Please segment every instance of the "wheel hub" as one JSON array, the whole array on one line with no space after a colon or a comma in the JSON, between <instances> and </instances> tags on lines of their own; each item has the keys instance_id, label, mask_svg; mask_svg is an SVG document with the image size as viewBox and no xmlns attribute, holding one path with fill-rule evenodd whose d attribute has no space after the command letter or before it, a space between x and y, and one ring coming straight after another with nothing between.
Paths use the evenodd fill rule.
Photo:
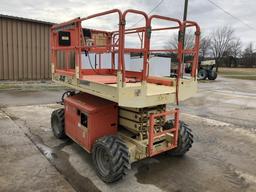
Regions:
<instances>
[{"instance_id":1,"label":"wheel hub","mask_svg":"<svg viewBox=\"0 0 256 192\"><path fill-rule=\"evenodd\" d=\"M53 119L53 123L52 121L54 131L58 134L60 133L59 127L59 123L57 117L54 117Z\"/></svg>"},{"instance_id":2,"label":"wheel hub","mask_svg":"<svg viewBox=\"0 0 256 192\"><path fill-rule=\"evenodd\" d=\"M103 147L99 147L101 148L98 148L96 156L97 155L98 157L96 161L98 162L96 162L100 168L102 176L103 175L108 175L110 171L110 158L109 156Z\"/></svg>"}]
</instances>

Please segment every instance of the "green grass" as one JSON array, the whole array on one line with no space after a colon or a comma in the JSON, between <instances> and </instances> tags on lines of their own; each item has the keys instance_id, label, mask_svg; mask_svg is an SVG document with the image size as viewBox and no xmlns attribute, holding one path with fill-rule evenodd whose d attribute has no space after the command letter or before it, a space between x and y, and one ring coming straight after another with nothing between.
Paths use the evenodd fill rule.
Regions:
<instances>
[{"instance_id":1,"label":"green grass","mask_svg":"<svg viewBox=\"0 0 256 192\"><path fill-rule=\"evenodd\" d=\"M12 84L8 84L0 83L0 90L11 89L15 89L20 87Z\"/></svg>"},{"instance_id":2,"label":"green grass","mask_svg":"<svg viewBox=\"0 0 256 192\"><path fill-rule=\"evenodd\" d=\"M0 90L36 90L50 90L48 91L54 90L52 91L65 89L68 87L64 87L64 86L51 83L45 83L29 82L8 82L0 81Z\"/></svg>"},{"instance_id":3,"label":"green grass","mask_svg":"<svg viewBox=\"0 0 256 192\"><path fill-rule=\"evenodd\" d=\"M218 74L224 77L231 78L239 79L250 80L256 80L256 68L219 68Z\"/></svg>"}]
</instances>

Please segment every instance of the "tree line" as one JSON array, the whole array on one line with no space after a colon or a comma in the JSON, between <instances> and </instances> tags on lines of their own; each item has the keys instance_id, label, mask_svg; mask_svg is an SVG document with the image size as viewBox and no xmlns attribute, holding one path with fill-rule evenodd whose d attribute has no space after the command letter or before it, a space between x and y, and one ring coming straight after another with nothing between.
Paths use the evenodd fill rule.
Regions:
<instances>
[{"instance_id":1,"label":"tree line","mask_svg":"<svg viewBox=\"0 0 256 192\"><path fill-rule=\"evenodd\" d=\"M216 66L217 70L220 63L223 62L224 58L231 57L234 61L236 66L238 59L243 58L247 58L256 57L256 52L254 52L254 46L251 41L244 49L240 38L236 37L234 28L228 26L225 26L214 29L211 33L207 35L201 32L200 48L199 52L200 60L204 60L207 58L214 58L216 61ZM188 29L185 36L184 47L187 49L193 48L194 42L194 32ZM172 49L177 49L178 36L173 34L164 47Z\"/></svg>"}]
</instances>

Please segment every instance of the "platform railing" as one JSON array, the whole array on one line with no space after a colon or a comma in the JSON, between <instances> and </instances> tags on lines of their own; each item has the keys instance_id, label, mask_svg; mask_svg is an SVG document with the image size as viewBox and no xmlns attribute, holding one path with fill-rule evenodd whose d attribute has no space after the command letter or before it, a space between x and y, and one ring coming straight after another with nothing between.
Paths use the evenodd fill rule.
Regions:
<instances>
[{"instance_id":1,"label":"platform railing","mask_svg":"<svg viewBox=\"0 0 256 192\"><path fill-rule=\"evenodd\" d=\"M177 107L176 109L155 114L153 113L150 114L150 124L148 132L149 132L148 141L148 156L151 157L153 156L172 149L176 147L177 147L178 143L179 124L179 110ZM173 115L174 117L174 124L173 128L172 128L162 131L155 133L154 132L155 118L163 116L167 116L169 115ZM162 137L167 135L168 134L174 134L172 141L169 144L168 142L166 147L163 147L159 150L155 151L154 148L154 142L156 138Z\"/></svg>"},{"instance_id":2,"label":"platform railing","mask_svg":"<svg viewBox=\"0 0 256 192\"><path fill-rule=\"evenodd\" d=\"M200 43L200 28L198 24L196 22L192 21L185 21L184 20L183 25L184 30L185 28L194 27L195 29L195 38L194 47L191 49L183 49L183 54L192 54L193 56L193 61L192 66L191 75L195 80L197 76L198 62L199 55Z\"/></svg>"},{"instance_id":3,"label":"platform railing","mask_svg":"<svg viewBox=\"0 0 256 192\"><path fill-rule=\"evenodd\" d=\"M112 52L112 66L112 70L114 74L116 70L115 67L115 54L118 54L117 70L121 77L121 85L125 87L126 77L126 71L124 58L124 54L135 52L136 53L143 53L143 70L140 72L141 80L145 82L147 81L149 69L149 54L153 52L175 52L178 56L179 67L178 67L176 88L177 102L178 100L178 92L179 80L181 71L182 57L183 54L194 54L194 58L192 66L192 77L196 77L197 69L199 45L199 41L200 29L198 25L194 22L190 21L186 21L182 23L180 20L172 18L157 15L153 15L149 17L146 13L141 11L130 9L123 12L117 9L112 10L96 14L83 18L76 18L67 22L61 24L55 25L51 28L51 60L54 65L53 69L55 70L53 73L57 71L57 51L65 51L66 53L71 51L75 51L75 62L76 68L79 72L79 79L82 75L81 68L81 55L82 51L93 52L100 54ZM82 40L81 33L82 29L81 22L87 20L98 17L114 13L118 15L119 26L117 31L109 32L105 32L112 36L113 40L104 47L94 46L90 47L82 44L81 41ZM178 29L180 33L179 38L178 44L178 48L174 50L168 49L150 50L150 41L151 33L154 31L170 30L173 29ZM183 32L186 27L195 27L196 29L195 47L190 50L184 50L182 44ZM72 30L73 38L71 45L67 47L59 46L57 42L58 37L57 32L61 30ZM143 16L145 20L145 25L142 27L125 28L126 24L126 18L128 14L135 14ZM141 48L125 48L125 35L132 33L141 33L141 37L139 36L141 43ZM153 19L156 19L170 21L176 23L176 26L170 26L158 28L152 28L151 23Z\"/></svg>"}]
</instances>

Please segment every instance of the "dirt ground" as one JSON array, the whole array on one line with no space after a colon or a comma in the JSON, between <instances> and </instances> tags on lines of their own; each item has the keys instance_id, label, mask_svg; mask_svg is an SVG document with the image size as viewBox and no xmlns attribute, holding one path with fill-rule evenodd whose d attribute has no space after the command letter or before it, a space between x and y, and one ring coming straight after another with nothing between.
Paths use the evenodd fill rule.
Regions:
<instances>
[{"instance_id":1,"label":"dirt ground","mask_svg":"<svg viewBox=\"0 0 256 192\"><path fill-rule=\"evenodd\" d=\"M252 192L256 191L256 85L255 81L224 78L219 77L216 81L199 84L199 90L197 96L181 103L182 119L192 128L194 135L194 143L192 149L182 158L173 158L164 154L134 163L126 176L122 181L108 185L104 183L97 177L93 168L90 155L76 144L68 140L63 141L55 139L52 134L50 126L50 114L54 109L60 107L55 103L60 98L62 91L53 89L49 91L43 90L10 90L0 91L0 191L122 191L154 191L197 192L226 191L237 192L243 191Z\"/></svg>"}]
</instances>

